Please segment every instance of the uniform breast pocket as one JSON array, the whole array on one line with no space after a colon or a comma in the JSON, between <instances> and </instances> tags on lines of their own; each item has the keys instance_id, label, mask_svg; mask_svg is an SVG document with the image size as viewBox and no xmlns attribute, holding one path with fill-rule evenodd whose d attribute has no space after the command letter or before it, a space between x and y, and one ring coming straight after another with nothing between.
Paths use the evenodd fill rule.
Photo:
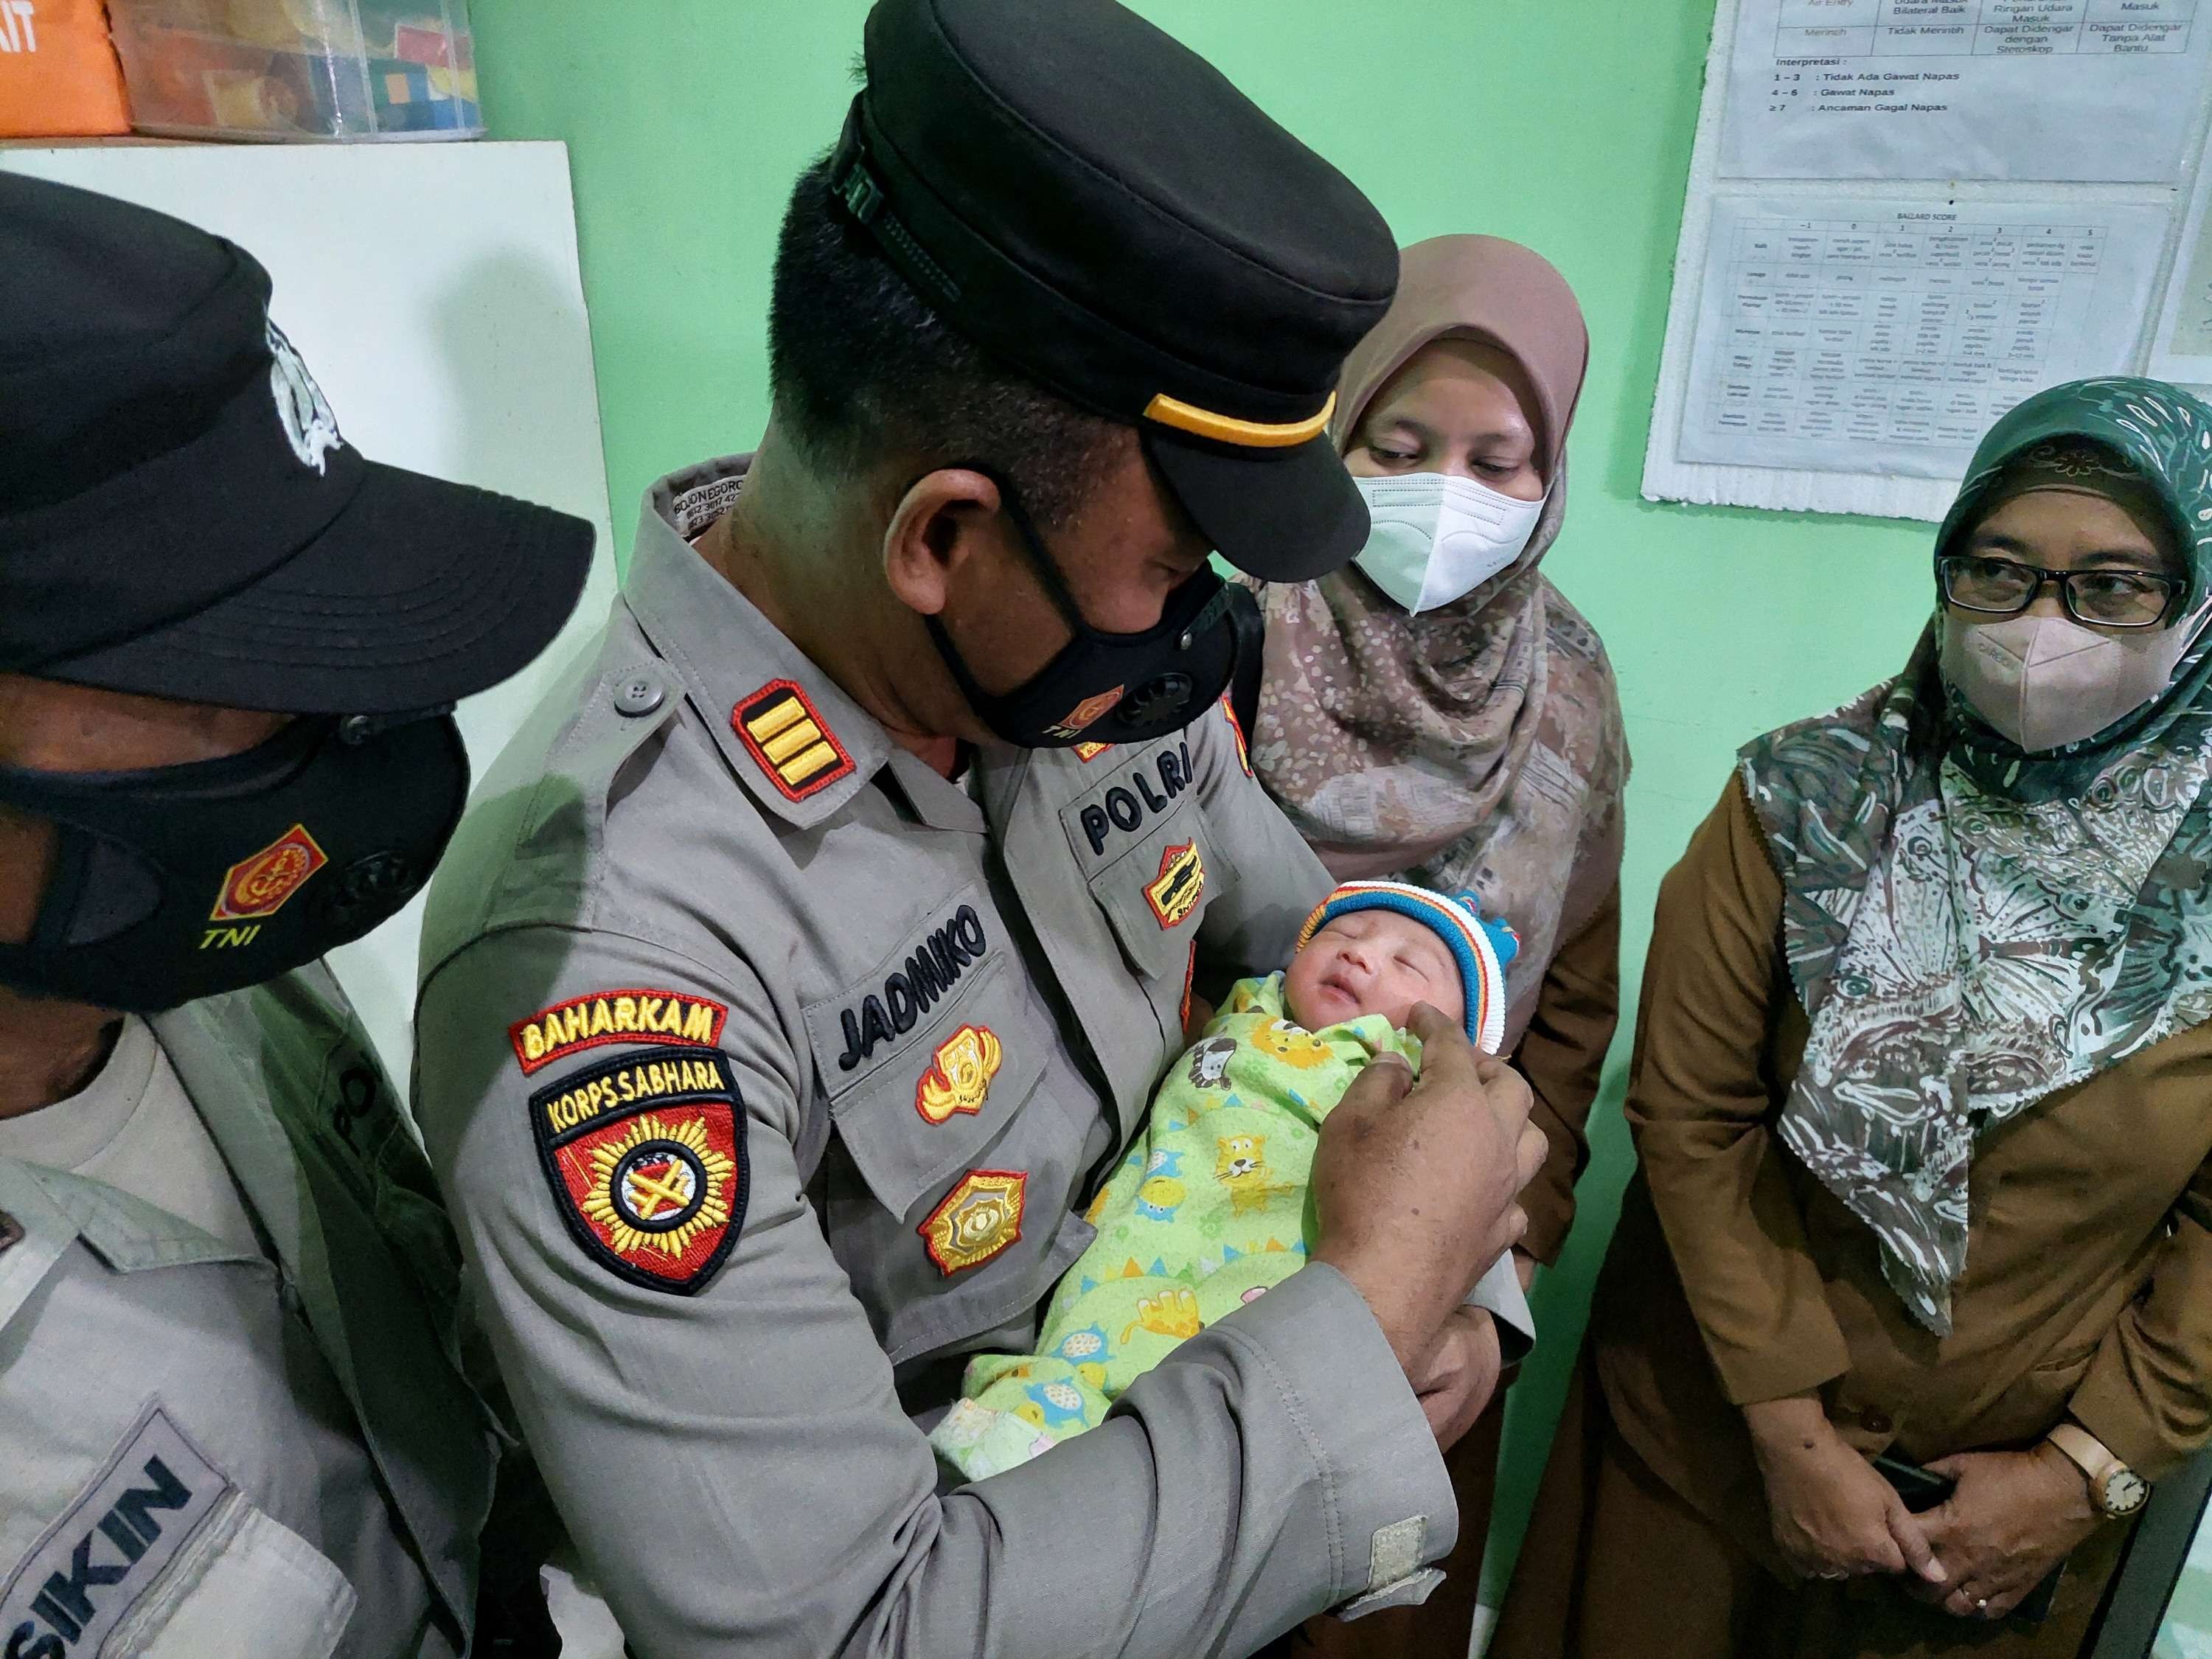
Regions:
<instances>
[{"instance_id":1,"label":"uniform breast pocket","mask_svg":"<svg viewBox=\"0 0 2212 1659\"><path fill-rule=\"evenodd\" d=\"M1229 872L1206 832L1204 814L1192 789L1193 772L1188 741L1179 737L1098 757L1101 776L1058 809L1071 852L1132 968L1148 980L1173 981L1178 1000L1200 920Z\"/></svg>"},{"instance_id":2,"label":"uniform breast pocket","mask_svg":"<svg viewBox=\"0 0 2212 1659\"><path fill-rule=\"evenodd\" d=\"M1107 920L1131 968L1147 980L1170 989L1179 1002L1203 916L1219 884L1228 878L1222 854L1208 837L1202 814L1195 806L1180 803L1177 810L1134 841L1128 849L1089 878L1090 891Z\"/></svg>"},{"instance_id":3,"label":"uniform breast pocket","mask_svg":"<svg viewBox=\"0 0 2212 1659\"><path fill-rule=\"evenodd\" d=\"M187 1437L161 1404L152 1401L67 1510L0 1582L0 1645L21 1659L58 1659L64 1652L161 1659L189 1659L246 1652L272 1659L325 1659L337 1650L357 1606L356 1592L339 1568L313 1546L260 1509Z\"/></svg>"},{"instance_id":4,"label":"uniform breast pocket","mask_svg":"<svg viewBox=\"0 0 2212 1659\"><path fill-rule=\"evenodd\" d=\"M202 1659L211 1654L251 1651L271 1659L326 1659L337 1650L356 1605L356 1594L339 1569L310 1544L233 1492L189 1559L182 1559L118 1627L103 1652L151 1659Z\"/></svg>"},{"instance_id":5,"label":"uniform breast pocket","mask_svg":"<svg viewBox=\"0 0 2212 1659\"><path fill-rule=\"evenodd\" d=\"M827 1020L809 1015L819 1073L831 1083L832 1133L820 1178L831 1249L870 1316L878 1340L895 1364L994 1328L1042 1300L1091 1234L1070 1206L1083 1175L1086 1113L1096 1106L1041 1086L1058 1044L1051 1018L1011 953L992 951L842 1089L836 1059L823 1065Z\"/></svg>"}]
</instances>

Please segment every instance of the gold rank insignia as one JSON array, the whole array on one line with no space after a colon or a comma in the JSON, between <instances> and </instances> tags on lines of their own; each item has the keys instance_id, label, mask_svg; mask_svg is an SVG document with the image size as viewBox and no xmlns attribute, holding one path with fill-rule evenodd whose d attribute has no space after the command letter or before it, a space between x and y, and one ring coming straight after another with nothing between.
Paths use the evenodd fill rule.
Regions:
<instances>
[{"instance_id":1,"label":"gold rank insignia","mask_svg":"<svg viewBox=\"0 0 2212 1659\"><path fill-rule=\"evenodd\" d=\"M1188 918L1204 893L1205 872L1202 860L1195 842L1169 846L1162 854L1158 876L1144 889L1146 899L1162 929L1171 929Z\"/></svg>"},{"instance_id":2,"label":"gold rank insignia","mask_svg":"<svg viewBox=\"0 0 2212 1659\"><path fill-rule=\"evenodd\" d=\"M684 1295L708 1284L736 1241L748 1199L749 1173L742 1109L726 1058L714 1050L694 1049L652 1059L628 1054L562 1078L532 1097L530 1107L534 1137L562 1220L588 1256L629 1283Z\"/></svg>"},{"instance_id":3,"label":"gold rank insignia","mask_svg":"<svg viewBox=\"0 0 2212 1659\"><path fill-rule=\"evenodd\" d=\"M1077 742L1073 746L1074 752L1081 762L1086 765L1099 755L1110 750L1114 746L1107 743Z\"/></svg>"},{"instance_id":4,"label":"gold rank insignia","mask_svg":"<svg viewBox=\"0 0 2212 1659\"><path fill-rule=\"evenodd\" d=\"M923 1073L916 1085L915 1108L923 1119L934 1126L945 1123L953 1114L979 1114L1004 1056L1000 1041L989 1028L964 1024L936 1048L931 1066Z\"/></svg>"},{"instance_id":5,"label":"gold rank insignia","mask_svg":"<svg viewBox=\"0 0 2212 1659\"><path fill-rule=\"evenodd\" d=\"M854 769L852 760L803 690L790 680L774 680L737 705L732 714L732 726L779 791L793 802L803 800L850 775Z\"/></svg>"},{"instance_id":6,"label":"gold rank insignia","mask_svg":"<svg viewBox=\"0 0 2212 1659\"><path fill-rule=\"evenodd\" d=\"M985 1262L1020 1239L1026 1173L977 1170L969 1171L919 1228L932 1261L946 1277Z\"/></svg>"}]
</instances>

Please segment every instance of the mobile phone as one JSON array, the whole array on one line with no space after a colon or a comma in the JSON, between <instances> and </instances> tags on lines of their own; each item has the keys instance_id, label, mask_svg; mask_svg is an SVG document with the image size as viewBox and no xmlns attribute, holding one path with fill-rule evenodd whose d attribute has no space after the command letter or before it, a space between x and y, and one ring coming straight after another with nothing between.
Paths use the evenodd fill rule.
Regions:
<instances>
[{"instance_id":1,"label":"mobile phone","mask_svg":"<svg viewBox=\"0 0 2212 1659\"><path fill-rule=\"evenodd\" d=\"M2031 1626L2039 1626L2046 1620L2051 1611L2058 1589L2066 1571L2066 1562L2062 1560L2015 1607L2008 1618Z\"/></svg>"},{"instance_id":2,"label":"mobile phone","mask_svg":"<svg viewBox=\"0 0 2212 1659\"><path fill-rule=\"evenodd\" d=\"M1954 1480L1934 1474L1918 1465L1884 1454L1872 1458L1873 1468L1887 1480L1899 1494L1909 1512L1919 1514L1939 1505L1950 1496L1955 1486Z\"/></svg>"}]
</instances>

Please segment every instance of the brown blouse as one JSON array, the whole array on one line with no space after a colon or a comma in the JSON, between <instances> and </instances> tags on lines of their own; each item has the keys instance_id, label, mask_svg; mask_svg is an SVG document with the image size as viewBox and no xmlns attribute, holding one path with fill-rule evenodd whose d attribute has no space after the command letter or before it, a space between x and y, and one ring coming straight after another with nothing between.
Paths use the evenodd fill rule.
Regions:
<instances>
[{"instance_id":1,"label":"brown blouse","mask_svg":"<svg viewBox=\"0 0 2212 1659\"><path fill-rule=\"evenodd\" d=\"M1847 1442L1923 1462L1960 1450L2028 1443L2069 1413L2147 1479L2158 1480L2212 1436L2212 1024L2192 1028L2034 1106L1981 1140L1972 1167L1967 1265L1954 1291L1954 1334L1941 1340L1913 1322L1882 1278L1875 1237L1770 1133L1801 1061L1809 1028L1780 955L1783 890L1740 781L1734 781L1661 888L1626 1110L1640 1158L1596 1293L1591 1337L1604 1395L1624 1437L1663 1481L1763 1559L1771 1547L1741 1405L1816 1389Z\"/></svg>"}]
</instances>

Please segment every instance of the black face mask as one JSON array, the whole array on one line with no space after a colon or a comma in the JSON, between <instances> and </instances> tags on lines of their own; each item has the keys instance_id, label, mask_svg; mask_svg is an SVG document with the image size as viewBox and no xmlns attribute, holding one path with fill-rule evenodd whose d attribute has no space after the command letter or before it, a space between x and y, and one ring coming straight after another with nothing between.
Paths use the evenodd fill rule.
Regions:
<instances>
[{"instance_id":1,"label":"black face mask","mask_svg":"<svg viewBox=\"0 0 2212 1659\"><path fill-rule=\"evenodd\" d=\"M1036 675L1009 692L993 695L978 684L937 615L926 618L933 641L969 705L1000 740L1020 748L1057 748L1084 742L1112 744L1145 741L1187 726L1221 697L1233 674L1237 647L1230 617L1230 590L1210 568L1201 568L1171 592L1158 624L1134 634L1107 633L1089 625L1012 485L988 468L970 462L960 466L992 477L1027 558L1074 636Z\"/></svg>"},{"instance_id":2,"label":"black face mask","mask_svg":"<svg viewBox=\"0 0 2212 1659\"><path fill-rule=\"evenodd\" d=\"M237 756L169 768L75 775L0 768L0 802L57 823L57 856L29 943L0 945L0 982L20 992L150 1013L268 980L362 936L397 912L423 886L456 826L468 790L468 761L454 720L442 710L393 721L301 718L259 746Z\"/></svg>"}]
</instances>

